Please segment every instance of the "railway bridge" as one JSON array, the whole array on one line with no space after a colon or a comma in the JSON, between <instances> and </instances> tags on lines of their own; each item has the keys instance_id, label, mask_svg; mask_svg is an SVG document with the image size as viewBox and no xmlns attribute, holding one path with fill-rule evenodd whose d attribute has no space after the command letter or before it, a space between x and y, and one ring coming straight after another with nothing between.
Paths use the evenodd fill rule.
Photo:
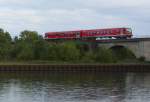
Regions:
<instances>
[{"instance_id":1,"label":"railway bridge","mask_svg":"<svg viewBox=\"0 0 150 102\"><path fill-rule=\"evenodd\" d=\"M102 46L109 49L109 48L113 48L124 47L129 49L134 53L137 58L142 57L146 57L144 58L148 61L150 61L150 38L134 38L130 39L119 39L99 40L98 40L93 43L96 43L98 47L101 47Z\"/></svg>"}]
</instances>

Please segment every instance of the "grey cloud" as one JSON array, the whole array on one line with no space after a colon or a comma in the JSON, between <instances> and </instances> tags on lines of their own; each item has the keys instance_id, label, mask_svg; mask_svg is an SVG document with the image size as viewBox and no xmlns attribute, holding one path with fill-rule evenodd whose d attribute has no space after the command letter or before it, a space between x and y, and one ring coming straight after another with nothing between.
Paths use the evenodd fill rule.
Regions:
<instances>
[{"instance_id":1,"label":"grey cloud","mask_svg":"<svg viewBox=\"0 0 150 102\"><path fill-rule=\"evenodd\" d=\"M29 29L38 31L41 33L43 33L47 31L70 30L77 29L85 29L114 27L132 27L136 35L149 32L150 20L149 21L150 15L150 1L146 0L92 0L0 0L0 26L9 30L15 35L20 31L25 29Z\"/></svg>"}]
</instances>

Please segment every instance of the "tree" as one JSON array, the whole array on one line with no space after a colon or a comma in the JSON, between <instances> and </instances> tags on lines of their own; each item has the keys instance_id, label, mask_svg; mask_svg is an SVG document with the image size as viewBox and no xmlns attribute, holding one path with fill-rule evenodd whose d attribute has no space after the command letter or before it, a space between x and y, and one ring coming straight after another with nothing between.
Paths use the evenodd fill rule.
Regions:
<instances>
[{"instance_id":1,"label":"tree","mask_svg":"<svg viewBox=\"0 0 150 102\"><path fill-rule=\"evenodd\" d=\"M116 62L116 60L113 55L111 50L101 47L102 48L98 48L95 52L95 61L101 63L112 63Z\"/></svg>"},{"instance_id":2,"label":"tree","mask_svg":"<svg viewBox=\"0 0 150 102\"><path fill-rule=\"evenodd\" d=\"M4 30L2 29L0 29L0 60L5 60L10 58L11 48L12 50L12 43L11 45L12 42L10 34L8 32L4 32Z\"/></svg>"},{"instance_id":3,"label":"tree","mask_svg":"<svg viewBox=\"0 0 150 102\"><path fill-rule=\"evenodd\" d=\"M35 53L36 55L35 50L35 43L39 41L37 40L41 40L41 38L38 34L38 33L34 31L30 31L26 30L24 31L22 31L19 36L21 37L17 38L19 37L15 37L14 42L14 46L12 54L13 57L15 57L20 60L31 60L35 59ZM41 50L40 48L39 50Z\"/></svg>"},{"instance_id":4,"label":"tree","mask_svg":"<svg viewBox=\"0 0 150 102\"><path fill-rule=\"evenodd\" d=\"M78 49L77 48L76 44L72 42L68 42L64 43L64 44L59 46L59 48L56 48L60 50L57 50L57 54L58 54L60 59L63 61L75 61L79 60L80 56L80 50Z\"/></svg>"},{"instance_id":5,"label":"tree","mask_svg":"<svg viewBox=\"0 0 150 102\"><path fill-rule=\"evenodd\" d=\"M16 55L17 59L20 60L33 60L34 58L34 51L33 47L29 44L23 41L20 41L19 44L16 45L16 47L15 51L17 52Z\"/></svg>"},{"instance_id":6,"label":"tree","mask_svg":"<svg viewBox=\"0 0 150 102\"><path fill-rule=\"evenodd\" d=\"M132 51L127 48L126 48L122 46L117 46L112 48L111 48L113 55L119 60L133 59L136 59L136 57Z\"/></svg>"},{"instance_id":7,"label":"tree","mask_svg":"<svg viewBox=\"0 0 150 102\"><path fill-rule=\"evenodd\" d=\"M49 43L44 40L44 39L40 39L34 42L34 51L35 59L46 60L50 59L49 58L49 48L50 44L47 44Z\"/></svg>"},{"instance_id":8,"label":"tree","mask_svg":"<svg viewBox=\"0 0 150 102\"><path fill-rule=\"evenodd\" d=\"M35 31L23 30L25 31L22 31L20 35L20 39L23 40L31 42L33 41L33 42L39 38L39 36L37 32Z\"/></svg>"},{"instance_id":9,"label":"tree","mask_svg":"<svg viewBox=\"0 0 150 102\"><path fill-rule=\"evenodd\" d=\"M89 51L87 52L83 52L85 53L82 57L82 61L85 62L96 62L94 61L95 59L95 53L94 55L93 51Z\"/></svg>"}]
</instances>

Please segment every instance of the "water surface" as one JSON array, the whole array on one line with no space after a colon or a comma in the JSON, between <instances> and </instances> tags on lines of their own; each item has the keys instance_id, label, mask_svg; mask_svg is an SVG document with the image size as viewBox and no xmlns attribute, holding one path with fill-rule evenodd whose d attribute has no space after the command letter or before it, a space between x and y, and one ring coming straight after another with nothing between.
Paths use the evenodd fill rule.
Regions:
<instances>
[{"instance_id":1,"label":"water surface","mask_svg":"<svg viewBox=\"0 0 150 102\"><path fill-rule=\"evenodd\" d=\"M91 73L58 73L53 73L45 72L47 73L31 72L25 72L11 73L1 72L0 75L0 102L149 102L150 100L150 73L95 73L97 74Z\"/></svg>"}]
</instances>

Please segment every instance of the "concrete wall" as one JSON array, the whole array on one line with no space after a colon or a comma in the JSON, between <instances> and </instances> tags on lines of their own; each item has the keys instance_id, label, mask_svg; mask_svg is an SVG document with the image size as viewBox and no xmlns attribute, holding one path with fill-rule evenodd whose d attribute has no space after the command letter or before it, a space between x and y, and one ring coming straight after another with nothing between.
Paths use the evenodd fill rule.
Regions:
<instances>
[{"instance_id":1,"label":"concrete wall","mask_svg":"<svg viewBox=\"0 0 150 102\"><path fill-rule=\"evenodd\" d=\"M140 56L144 56L148 62L149 60L150 62L150 41L132 41L128 42L116 42L104 43L100 43L99 42L98 47L104 46L102 47L109 48L116 46L123 46L129 49L134 53L137 58L142 57Z\"/></svg>"},{"instance_id":2,"label":"concrete wall","mask_svg":"<svg viewBox=\"0 0 150 102\"><path fill-rule=\"evenodd\" d=\"M149 62L150 60L150 41L144 41L143 44L143 53L145 57L146 57Z\"/></svg>"}]
</instances>

